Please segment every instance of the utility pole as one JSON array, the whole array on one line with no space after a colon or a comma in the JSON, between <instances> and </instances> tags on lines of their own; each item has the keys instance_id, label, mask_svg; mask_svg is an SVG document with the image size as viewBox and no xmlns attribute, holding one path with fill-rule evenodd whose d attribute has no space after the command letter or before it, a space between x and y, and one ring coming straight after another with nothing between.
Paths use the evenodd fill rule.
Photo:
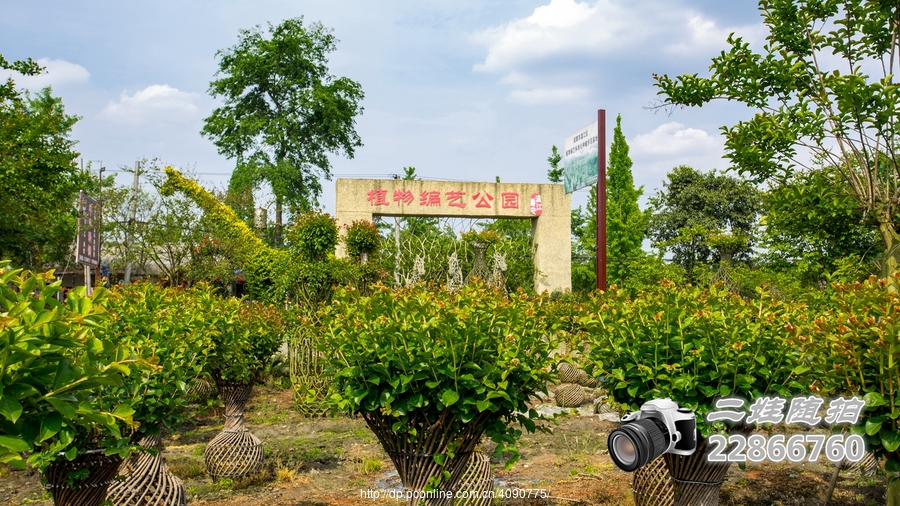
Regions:
<instances>
[{"instance_id":1,"label":"utility pole","mask_svg":"<svg viewBox=\"0 0 900 506\"><path fill-rule=\"evenodd\" d=\"M140 162L136 160L135 165L134 178L130 206L129 220L126 231L125 242L125 251L127 260L126 265L124 283L129 285L131 282L132 270L133 266L131 250L130 247L132 230L134 226L136 218L138 192L139 188Z\"/></svg>"},{"instance_id":2,"label":"utility pole","mask_svg":"<svg viewBox=\"0 0 900 506\"><path fill-rule=\"evenodd\" d=\"M395 215L395 227L394 231L395 247L395 265L394 269L395 273L395 284L399 287L400 283L399 272L400 256L400 226L399 217ZM400 177L399 174L394 174L394 179L399 181Z\"/></svg>"},{"instance_id":3,"label":"utility pole","mask_svg":"<svg viewBox=\"0 0 900 506\"><path fill-rule=\"evenodd\" d=\"M596 192L596 288L603 291L607 290L607 239L606 234L607 230L606 217L606 171L607 167L606 150L606 118L605 109L599 109L598 114L598 176Z\"/></svg>"},{"instance_id":4,"label":"utility pole","mask_svg":"<svg viewBox=\"0 0 900 506\"><path fill-rule=\"evenodd\" d=\"M98 259L99 259L97 267L95 267L95 282L102 280L102 276L101 272L102 266L102 238L103 216L102 182L103 172L107 169L102 166L102 160L99 172L98 193L98 230L97 239Z\"/></svg>"}]
</instances>

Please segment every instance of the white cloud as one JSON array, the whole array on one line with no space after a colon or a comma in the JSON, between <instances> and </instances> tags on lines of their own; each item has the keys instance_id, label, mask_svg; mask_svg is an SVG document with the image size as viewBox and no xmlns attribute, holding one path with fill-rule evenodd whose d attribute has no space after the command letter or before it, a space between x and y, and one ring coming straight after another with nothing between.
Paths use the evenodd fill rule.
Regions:
<instances>
[{"instance_id":1,"label":"white cloud","mask_svg":"<svg viewBox=\"0 0 900 506\"><path fill-rule=\"evenodd\" d=\"M149 121L188 119L195 118L199 108L195 104L199 98L198 94L181 91L166 84L162 85L151 85L131 95L123 92L118 101L109 103L101 113L101 116L118 121L132 123L141 123Z\"/></svg>"},{"instance_id":2,"label":"white cloud","mask_svg":"<svg viewBox=\"0 0 900 506\"><path fill-rule=\"evenodd\" d=\"M688 56L714 53L724 46L727 35L732 31L751 33L754 38L759 30L725 27L687 7L679 7L657 0L600 0L581 2L574 0L551 0L548 4L536 8L531 15L473 34L473 41L486 47L484 59L473 66L473 71L503 74L501 82L513 88L508 97L511 101L532 104L583 98L588 94L588 68L600 68L602 60L615 61L614 68L657 61L675 56Z\"/></svg>"},{"instance_id":3,"label":"white cloud","mask_svg":"<svg viewBox=\"0 0 900 506\"><path fill-rule=\"evenodd\" d=\"M570 51L585 51L596 52L610 47L609 43L616 42L607 26L600 30L595 22L602 7L613 8L604 0L600 0L593 6L573 0L552 0L549 4L535 9L532 15L526 18L512 21L502 26L490 28L473 36L474 40L489 47L485 59L474 66L474 70L490 72L509 70L522 63Z\"/></svg>"},{"instance_id":4,"label":"white cloud","mask_svg":"<svg viewBox=\"0 0 900 506\"><path fill-rule=\"evenodd\" d=\"M638 135L628 139L630 154L634 162L635 184L642 185L649 189L659 188L669 172L676 166L687 165L704 172L713 169L725 169L729 163L722 158L724 153L724 145L722 137L716 133L712 135L701 129L691 128L676 122L670 122L660 126L648 133ZM652 192L648 191L644 195L645 200Z\"/></svg>"},{"instance_id":5,"label":"white cloud","mask_svg":"<svg viewBox=\"0 0 900 506\"><path fill-rule=\"evenodd\" d=\"M510 102L529 105L556 104L568 102L575 102L586 98L590 92L590 88L578 86L562 86L549 83L522 72L512 71L505 75L499 82L515 87L507 97Z\"/></svg>"},{"instance_id":6,"label":"white cloud","mask_svg":"<svg viewBox=\"0 0 900 506\"><path fill-rule=\"evenodd\" d=\"M80 65L59 59L41 58L36 61L40 66L45 68L44 73L34 76L24 76L16 72L6 71L1 75L4 81L7 77L12 77L16 86L30 90L39 90L47 86L51 86L55 88L67 85L85 83L90 80L90 73Z\"/></svg>"},{"instance_id":7,"label":"white cloud","mask_svg":"<svg viewBox=\"0 0 900 506\"><path fill-rule=\"evenodd\" d=\"M659 126L650 133L637 135L630 143L634 150L652 156L672 156L699 155L721 150L722 142L720 138L711 136L704 130L689 128L677 122L671 122Z\"/></svg>"},{"instance_id":8,"label":"white cloud","mask_svg":"<svg viewBox=\"0 0 900 506\"><path fill-rule=\"evenodd\" d=\"M509 93L508 98L511 102L520 103L528 105L535 105L559 103L579 101L589 96L590 89L586 87L559 87L557 88L545 88L519 89L513 90Z\"/></svg>"}]
</instances>

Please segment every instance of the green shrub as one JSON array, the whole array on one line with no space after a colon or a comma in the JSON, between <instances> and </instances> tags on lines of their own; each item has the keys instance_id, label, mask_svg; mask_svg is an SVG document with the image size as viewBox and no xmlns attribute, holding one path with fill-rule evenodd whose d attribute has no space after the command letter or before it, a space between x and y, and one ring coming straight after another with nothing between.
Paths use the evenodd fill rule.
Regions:
<instances>
[{"instance_id":1,"label":"green shrub","mask_svg":"<svg viewBox=\"0 0 900 506\"><path fill-rule=\"evenodd\" d=\"M892 290L884 280L877 280L873 276L863 283L835 284L828 291L811 294L810 306L812 310L809 319L792 329L797 339L810 349L813 367L818 372L814 385L815 391L824 396L858 396L867 402L858 425L851 427L850 432L864 437L869 450L879 456L888 457L887 469L893 472L900 471L900 294ZM900 274L895 274L895 279L900 280Z\"/></svg>"},{"instance_id":2,"label":"green shrub","mask_svg":"<svg viewBox=\"0 0 900 506\"><path fill-rule=\"evenodd\" d=\"M470 285L455 291L422 287L392 291L380 285L369 297L351 289L339 289L331 305L322 310L321 319L326 331L321 348L333 377L332 401L341 409L361 413L397 466L406 458L396 452L409 452L432 455L439 468L431 470L449 480L484 433L497 443L496 455L511 451L510 464L519 458L513 446L522 433L510 424L517 422L530 432L535 430L537 413L526 405L531 392L546 391L545 383L553 379L551 352L558 342L550 324L541 312L546 298L531 298L521 291L506 297L503 292ZM405 483L418 483L415 476L401 476Z\"/></svg>"},{"instance_id":3,"label":"green shrub","mask_svg":"<svg viewBox=\"0 0 900 506\"><path fill-rule=\"evenodd\" d=\"M255 382L260 380L268 364L283 342L286 324L281 311L273 305L232 298L204 300L208 312L217 316L213 324L215 330L212 334L212 345L208 357L208 370L214 378L231 382Z\"/></svg>"},{"instance_id":4,"label":"green shrub","mask_svg":"<svg viewBox=\"0 0 900 506\"><path fill-rule=\"evenodd\" d=\"M329 214L313 212L308 212L297 217L292 225L288 228L287 239L293 249L298 252L303 260L316 262L321 261L334 253L338 240L338 229L335 221Z\"/></svg>"},{"instance_id":5,"label":"green shrub","mask_svg":"<svg viewBox=\"0 0 900 506\"><path fill-rule=\"evenodd\" d=\"M129 345L110 340L104 330L107 314L103 304L109 292L98 287L92 296L86 296L83 286L70 291L64 304L55 299L61 287L52 272L36 273L10 268L8 261L0 261L0 399L0 462L20 468L27 467L22 452L30 453L27 463L41 470L63 457L69 461L89 449L106 448L108 454L122 454L134 449L123 432L136 426L132 418L134 410L128 400L116 397L117 389L134 369L151 367L149 363L137 359Z\"/></svg>"},{"instance_id":6,"label":"green shrub","mask_svg":"<svg viewBox=\"0 0 900 506\"><path fill-rule=\"evenodd\" d=\"M107 306L111 316L106 334L115 342L124 343L135 348L138 353L159 364L159 368L135 370L116 391L118 398L130 400L135 412L132 418L141 424L140 431L145 434L155 432L162 426L171 427L180 423L188 405L187 383L200 375L206 365L207 355L212 344L212 329L216 315L207 313L208 304L203 301L213 299L212 288L206 285L187 290L163 287L144 282L121 286L112 292Z\"/></svg>"},{"instance_id":7,"label":"green shrub","mask_svg":"<svg viewBox=\"0 0 900 506\"><path fill-rule=\"evenodd\" d=\"M591 358L595 366L595 374L604 376L613 399L628 410L635 411L646 401L667 397L696 413L702 433L707 436L713 429L703 421L719 396L736 396L752 400L764 395L777 394L787 398L795 394L807 394L812 383L809 353L804 351L789 328L806 316L801 307L781 302L763 291L758 300L750 301L726 291L715 285L708 288L680 287L668 282L655 292L643 292L633 298L624 290L612 289L588 302L589 312L578 320L592 337Z\"/></svg>"},{"instance_id":8,"label":"green shrub","mask_svg":"<svg viewBox=\"0 0 900 506\"><path fill-rule=\"evenodd\" d=\"M348 255L354 258L360 258L364 255L372 255L378 251L380 244L380 235L376 226L371 222L367 220L353 221L347 228L347 233L345 240Z\"/></svg>"}]
</instances>

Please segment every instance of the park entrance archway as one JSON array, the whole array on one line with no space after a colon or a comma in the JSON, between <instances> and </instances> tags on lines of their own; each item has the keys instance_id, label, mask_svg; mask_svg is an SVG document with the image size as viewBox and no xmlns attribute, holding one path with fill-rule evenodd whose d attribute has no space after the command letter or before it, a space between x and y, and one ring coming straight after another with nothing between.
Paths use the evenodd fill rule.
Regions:
<instances>
[{"instance_id":1,"label":"park entrance archway","mask_svg":"<svg viewBox=\"0 0 900 506\"><path fill-rule=\"evenodd\" d=\"M484 219L530 219L532 223L532 235L535 247L534 257L535 273L534 285L537 292L571 290L571 199L560 184L495 183L408 180L347 179L336 179L336 217L340 226L358 220L372 220L377 216L422 217L450 217ZM338 257L346 256L343 247L338 247Z\"/></svg>"}]
</instances>

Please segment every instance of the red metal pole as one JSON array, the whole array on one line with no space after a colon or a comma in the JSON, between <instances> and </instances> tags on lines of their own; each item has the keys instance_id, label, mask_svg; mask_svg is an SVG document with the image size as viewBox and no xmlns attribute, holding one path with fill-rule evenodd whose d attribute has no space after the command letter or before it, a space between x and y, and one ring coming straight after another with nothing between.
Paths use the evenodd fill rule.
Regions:
<instances>
[{"instance_id":1,"label":"red metal pole","mask_svg":"<svg viewBox=\"0 0 900 506\"><path fill-rule=\"evenodd\" d=\"M604 109L599 109L598 114L598 177L596 195L596 288L603 291L607 290L607 266L606 213L606 170L607 166L606 151L606 115Z\"/></svg>"}]
</instances>

